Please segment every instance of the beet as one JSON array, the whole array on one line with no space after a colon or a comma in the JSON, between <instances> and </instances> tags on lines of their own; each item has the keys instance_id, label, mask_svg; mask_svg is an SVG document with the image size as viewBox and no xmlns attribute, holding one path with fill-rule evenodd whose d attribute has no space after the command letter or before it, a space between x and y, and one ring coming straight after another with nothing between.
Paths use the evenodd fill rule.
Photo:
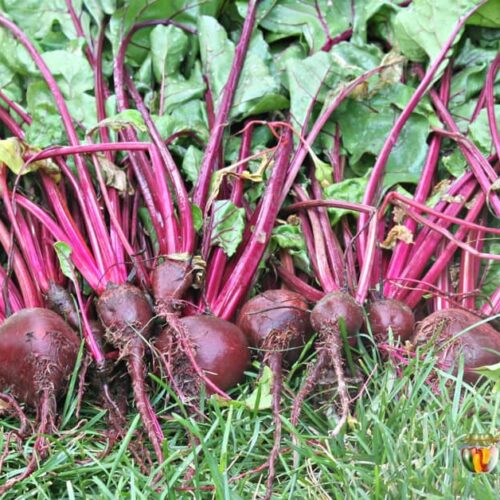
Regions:
<instances>
[{"instance_id":1,"label":"beet","mask_svg":"<svg viewBox=\"0 0 500 500\"><path fill-rule=\"evenodd\" d=\"M395 299L382 299L371 302L367 307L367 311L370 327L373 335L377 342L383 342L387 340L389 328L391 328L395 341L399 340L403 343L411 338L414 332L415 320L412 310L405 304Z\"/></svg>"},{"instance_id":2,"label":"beet","mask_svg":"<svg viewBox=\"0 0 500 500\"><path fill-rule=\"evenodd\" d=\"M450 372L456 373L460 357L464 356L464 380L469 383L474 383L480 378L480 374L476 372L475 368L500 363L500 332L487 323L480 324L462 334L464 330L481 321L479 317L469 311L458 309L447 309L434 312L418 324L412 341L416 346L430 342L435 342L437 347L441 348L438 355L440 363L449 368Z\"/></svg>"},{"instance_id":3,"label":"beet","mask_svg":"<svg viewBox=\"0 0 500 500\"><path fill-rule=\"evenodd\" d=\"M242 380L245 371L249 365L250 358L247 340L239 328L230 322L211 316L191 316L178 319L175 328L169 327L163 330L154 344L160 353L166 355L172 347L172 338L176 335L182 334L185 339L178 339L181 347L186 347L183 340L188 340L194 355L194 360L196 364L203 372L208 380L224 391L234 386ZM181 374L192 369L189 361L181 357L173 360L175 364L172 371ZM189 383L189 380L180 382L180 384ZM207 385L207 391L212 392L211 388Z\"/></svg>"},{"instance_id":4,"label":"beet","mask_svg":"<svg viewBox=\"0 0 500 500\"><path fill-rule=\"evenodd\" d=\"M43 397L44 391L48 390L54 398L60 397L64 392L67 381L71 375L74 368L80 344L79 338L63 319L54 312L43 308L33 308L22 310L9 317L0 327L0 390L5 391L8 387L14 396L28 405L34 408L38 407Z\"/></svg>"},{"instance_id":5,"label":"beet","mask_svg":"<svg viewBox=\"0 0 500 500\"><path fill-rule=\"evenodd\" d=\"M362 309L360 305L348 294L344 292L333 292L328 294L318 301L311 314L311 322L314 330L321 334L323 332L330 334L331 328L338 329L339 319L343 317L350 345L355 345L358 333L364 321Z\"/></svg>"},{"instance_id":6,"label":"beet","mask_svg":"<svg viewBox=\"0 0 500 500\"><path fill-rule=\"evenodd\" d=\"M243 305L237 320L237 324L247 337L251 346L260 349L270 350L277 349L284 350L283 355L285 361L290 364L297 360L303 347L312 334L308 304L300 294L284 289L277 289L264 292L254 297Z\"/></svg>"},{"instance_id":7,"label":"beet","mask_svg":"<svg viewBox=\"0 0 500 500\"><path fill-rule=\"evenodd\" d=\"M331 434L336 436L347 420L349 413L349 398L342 361L342 344L340 324L341 318L345 325L350 345L354 343L364 320L362 308L347 292L337 291L328 294L319 301L311 312L311 322L314 329L318 334L319 344L316 365L311 367L301 388L294 401L291 417L291 424L297 425L303 401L317 382L323 368L333 367L336 377L342 412L338 424Z\"/></svg>"},{"instance_id":8,"label":"beet","mask_svg":"<svg viewBox=\"0 0 500 500\"><path fill-rule=\"evenodd\" d=\"M100 296L96 306L99 317L105 328L105 339L120 352L120 357L126 360L129 374L131 379L135 402L148 436L152 443L158 460L163 463L162 443L164 439L162 430L147 394L145 379L146 368L144 360L145 356L145 341L151 336L153 329L152 317L153 313L152 308L145 294L138 288L126 283L118 286L109 286Z\"/></svg>"},{"instance_id":9,"label":"beet","mask_svg":"<svg viewBox=\"0 0 500 500\"><path fill-rule=\"evenodd\" d=\"M0 495L22 480L26 478L36 470L39 461L45 457L48 447L46 435L55 431L56 400L63 395L70 377L74 369L80 345L80 339L61 317L51 310L40 308L22 309L8 318L0 327L0 391L10 390L12 395L37 411L38 430L33 453L24 472L0 486Z\"/></svg>"},{"instance_id":10,"label":"beet","mask_svg":"<svg viewBox=\"0 0 500 500\"><path fill-rule=\"evenodd\" d=\"M193 275L190 263L185 260L176 260L167 258L164 262L157 266L154 271L152 277L152 288L156 303L156 307L158 314L163 315L168 312L172 312L180 308L182 303L181 300L191 285L193 280Z\"/></svg>"},{"instance_id":11,"label":"beet","mask_svg":"<svg viewBox=\"0 0 500 500\"><path fill-rule=\"evenodd\" d=\"M268 364L273 375L272 390L272 404L274 427L274 444L268 459L268 472L266 492L265 498L270 498L275 474L275 463L280 451L282 424L280 414L282 383L282 370L283 360L290 364L297 360L303 347L311 334L310 315L307 302L300 294L284 289L275 289L266 291L254 297L243 305L238 317L237 323L249 340L250 344L254 347L263 350L264 363Z\"/></svg>"}]
</instances>

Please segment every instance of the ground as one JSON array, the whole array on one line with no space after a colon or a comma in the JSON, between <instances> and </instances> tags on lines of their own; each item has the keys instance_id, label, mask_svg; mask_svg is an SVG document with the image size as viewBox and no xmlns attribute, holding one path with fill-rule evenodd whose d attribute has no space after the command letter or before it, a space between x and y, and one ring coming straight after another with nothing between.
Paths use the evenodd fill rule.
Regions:
<instances>
[{"instance_id":1,"label":"ground","mask_svg":"<svg viewBox=\"0 0 500 500\"><path fill-rule=\"evenodd\" d=\"M334 394L326 390L329 377L324 378L323 393L308 400L303 407L300 425L294 430L288 421L293 393L301 382L306 365L314 361L314 355L306 356L298 367L287 375L282 414L284 433L275 486L275 498L343 499L348 498L460 498L495 499L500 489L500 466L491 474L472 474L461 463L460 446L467 434L493 431L500 428L500 393L494 394L490 383L474 388L441 372L436 376L432 353L397 369L391 360L384 360L369 345L351 353L357 376L351 379L352 418L349 426L342 435L332 438L327 434L335 425ZM155 407L162 408L166 438L166 463L162 466L163 476L157 484L153 481L159 470L144 475L126 447L140 421L133 411L130 416L130 429L125 440L117 444L106 457L98 457L105 446L106 419L102 410L93 405L90 395L84 402L80 420L75 418L76 398L74 387L65 401L60 436L53 438L50 456L33 476L9 492L4 498L196 498L241 499L260 498L264 491L265 471L251 472L263 463L272 445L273 431L270 411L266 409L251 409L245 403L255 387L256 370L250 372L245 383L232 393L237 401L228 405L220 401L203 399L200 407L206 418L195 419L173 398L166 404L168 389L160 386L154 397ZM0 473L3 480L21 471L27 459L13 448ZM4 419L0 428L0 447L7 431L18 424L14 420ZM293 466L293 434L298 437L298 468ZM264 383L257 406L264 406L266 388ZM34 440L28 440L21 452L27 453ZM238 482L230 479L246 473ZM200 443L193 443L189 436L195 436ZM188 490L178 490L183 484Z\"/></svg>"}]
</instances>

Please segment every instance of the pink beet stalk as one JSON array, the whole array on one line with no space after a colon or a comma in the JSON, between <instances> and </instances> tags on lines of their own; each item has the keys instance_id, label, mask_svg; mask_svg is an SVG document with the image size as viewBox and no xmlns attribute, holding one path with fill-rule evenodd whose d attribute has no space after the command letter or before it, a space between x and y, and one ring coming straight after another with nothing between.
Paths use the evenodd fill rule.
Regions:
<instances>
[{"instance_id":1,"label":"pink beet stalk","mask_svg":"<svg viewBox=\"0 0 500 500\"><path fill-rule=\"evenodd\" d=\"M201 165L198 179L194 191L193 198L193 202L197 205L204 211L207 199L209 186L214 166L220 151L224 132L227 126L230 112L234 97L241 74L245 58L255 23L256 11L258 0L250 0L240 39L236 47L233 61L229 75L220 102L210 136Z\"/></svg>"},{"instance_id":2,"label":"pink beet stalk","mask_svg":"<svg viewBox=\"0 0 500 500\"><path fill-rule=\"evenodd\" d=\"M482 6L488 0L482 0L459 19L452 32L427 71L412 97L398 118L384 144L380 152L372 171L363 200L363 204L373 205L378 196L385 167L391 152L396 143L403 128L414 110L426 92L457 36L463 27L468 18ZM358 252L360 263L364 258L366 242L366 236L362 230L367 223L367 215L361 214L358 221L358 229L360 232L360 243Z\"/></svg>"}]
</instances>

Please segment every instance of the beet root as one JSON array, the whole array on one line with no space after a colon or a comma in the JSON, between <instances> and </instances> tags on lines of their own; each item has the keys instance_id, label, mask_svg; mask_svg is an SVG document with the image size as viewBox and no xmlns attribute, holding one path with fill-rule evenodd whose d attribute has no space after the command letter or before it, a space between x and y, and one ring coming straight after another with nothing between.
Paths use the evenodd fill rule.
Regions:
<instances>
[{"instance_id":1,"label":"beet root","mask_svg":"<svg viewBox=\"0 0 500 500\"><path fill-rule=\"evenodd\" d=\"M209 393L225 391L239 383L242 379L249 364L250 358L247 340L239 328L230 322L211 316L192 316L181 318L171 315L169 326L162 331L155 342L155 346L160 354L167 364L166 369L177 380L173 382L181 388L181 394L185 394L183 387L192 392L193 381L196 374L204 381ZM172 349L178 350L173 354Z\"/></svg>"},{"instance_id":2,"label":"beet root","mask_svg":"<svg viewBox=\"0 0 500 500\"><path fill-rule=\"evenodd\" d=\"M341 405L341 415L337 425L331 434L336 436L349 417L349 397L343 368L342 355L341 321L344 323L350 344L354 343L364 320L362 308L348 293L336 291L328 294L319 301L311 312L311 322L314 329L319 334L319 351L316 363L325 368L333 366L337 381L338 392ZM310 369L303 387L294 401L292 409L292 424L297 425L300 414L300 408L308 392L314 387L321 372L322 371L313 365Z\"/></svg>"},{"instance_id":3,"label":"beet root","mask_svg":"<svg viewBox=\"0 0 500 500\"><path fill-rule=\"evenodd\" d=\"M439 349L439 362L453 373L457 372L460 356L464 357L464 380L469 383L475 383L481 376L475 369L483 366L492 365L500 362L500 332L487 323L472 327L482 319L468 311L459 309L445 309L433 313L418 324L412 341L416 346L434 341Z\"/></svg>"},{"instance_id":4,"label":"beet root","mask_svg":"<svg viewBox=\"0 0 500 500\"><path fill-rule=\"evenodd\" d=\"M286 362L291 364L297 360L303 347L312 334L308 304L300 294L282 289L265 291L254 297L244 304L237 319L237 324L247 337L251 346L271 352L278 350L283 351L283 357Z\"/></svg>"},{"instance_id":5,"label":"beet root","mask_svg":"<svg viewBox=\"0 0 500 500\"><path fill-rule=\"evenodd\" d=\"M9 389L12 395L37 411L38 430L33 453L24 472L0 486L0 495L20 481L25 479L35 471L39 461L45 457L49 445L45 436L55 431L56 400L63 395L69 379L74 369L80 345L80 340L74 331L55 312L41 308L32 308L19 311L7 319L0 328L0 392Z\"/></svg>"},{"instance_id":6,"label":"beet root","mask_svg":"<svg viewBox=\"0 0 500 500\"><path fill-rule=\"evenodd\" d=\"M144 360L145 354L145 340L151 336L153 310L144 293L138 288L129 284L109 287L99 298L96 308L102 323L105 327L105 339L120 351L120 357L126 360L129 374L131 379L135 402L145 428L159 462L163 462L162 444L164 437L160 424L149 399L145 381L146 368Z\"/></svg>"},{"instance_id":7,"label":"beet root","mask_svg":"<svg viewBox=\"0 0 500 500\"><path fill-rule=\"evenodd\" d=\"M152 288L156 303L156 311L162 316L167 313L171 313L181 309L182 305L182 300L181 300L190 287L193 281L193 275L190 263L185 260L176 260L167 258L155 268L152 277Z\"/></svg>"},{"instance_id":8,"label":"beet root","mask_svg":"<svg viewBox=\"0 0 500 500\"><path fill-rule=\"evenodd\" d=\"M238 316L237 324L245 334L253 347L264 350L264 362L268 364L273 374L272 393L272 404L274 428L274 443L267 462L268 470L265 499L271 498L275 473L275 463L280 451L282 424L280 414L282 383L282 367L283 361L292 365L298 358L302 349L312 333L308 304L300 294L283 289L276 289L264 292L254 297L244 304Z\"/></svg>"},{"instance_id":9,"label":"beet root","mask_svg":"<svg viewBox=\"0 0 500 500\"><path fill-rule=\"evenodd\" d=\"M377 342L383 342L387 340L389 328L392 330L395 341L399 340L403 343L411 338L414 332L415 320L412 310L405 304L395 299L384 299L374 301L368 305L367 310L368 317L371 330L374 337Z\"/></svg>"}]
</instances>

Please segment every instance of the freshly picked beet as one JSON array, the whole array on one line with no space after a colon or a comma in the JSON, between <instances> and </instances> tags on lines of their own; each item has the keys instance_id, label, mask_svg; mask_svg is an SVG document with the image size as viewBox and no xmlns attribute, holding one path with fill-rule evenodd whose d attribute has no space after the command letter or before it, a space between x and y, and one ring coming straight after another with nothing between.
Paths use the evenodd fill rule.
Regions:
<instances>
[{"instance_id":1,"label":"freshly picked beet","mask_svg":"<svg viewBox=\"0 0 500 500\"><path fill-rule=\"evenodd\" d=\"M311 322L314 329L318 334L318 357L316 363L310 370L301 388L294 401L292 409L291 421L293 425L297 425L303 402L318 380L323 369L333 367L337 380L338 392L341 404L341 415L336 428L332 431L332 435L336 435L340 430L347 420L349 413L349 396L343 366L342 353L341 322L344 323L350 344L354 344L359 331L363 324L364 318L362 308L351 295L342 291L336 291L326 295L316 304L311 313Z\"/></svg>"},{"instance_id":2,"label":"freshly picked beet","mask_svg":"<svg viewBox=\"0 0 500 500\"><path fill-rule=\"evenodd\" d=\"M250 358L247 340L239 328L230 322L211 316L190 316L176 319L175 329L171 326L164 329L158 337L155 343L155 347L168 363L167 370L177 378L176 384L181 385L191 384L195 377L194 369L198 368L203 376L210 382L207 386L207 392L214 392L211 383L221 390L226 391L240 382L249 364ZM193 360L186 359L189 350L193 355ZM180 353L174 354L172 349L179 349ZM182 338L174 338L180 335Z\"/></svg>"},{"instance_id":3,"label":"freshly picked beet","mask_svg":"<svg viewBox=\"0 0 500 500\"><path fill-rule=\"evenodd\" d=\"M464 357L464 380L469 383L475 383L481 376L474 369L484 366L500 363L500 333L487 323L472 327L482 319L468 311L459 309L447 309L434 312L418 324L415 334L412 340L413 344L418 345L434 342L439 349L439 360L441 364L449 368L449 372L456 372L460 357Z\"/></svg>"},{"instance_id":4,"label":"freshly picked beet","mask_svg":"<svg viewBox=\"0 0 500 500\"><path fill-rule=\"evenodd\" d=\"M80 345L79 338L63 319L53 311L41 308L22 309L8 318L0 327L0 391L10 391L14 397L36 410L38 426L37 432L38 436L34 444L34 451L24 472L18 476L11 479L0 486L0 495L31 474L37 469L38 463L47 454L48 446L46 435L55 431L56 400L63 395L70 377L74 369Z\"/></svg>"},{"instance_id":5,"label":"freshly picked beet","mask_svg":"<svg viewBox=\"0 0 500 500\"><path fill-rule=\"evenodd\" d=\"M297 293L284 289L275 289L266 291L254 297L243 305L238 317L237 324L247 336L251 345L263 351L262 356L265 362L270 368L273 375L272 390L272 402L274 425L274 444L268 459L268 472L266 494L265 498L270 498L275 474L275 463L278 456L281 442L281 430L282 426L280 413L282 384L282 365L285 360L289 365L297 360L303 347L312 333L308 305L304 298Z\"/></svg>"},{"instance_id":6,"label":"freshly picked beet","mask_svg":"<svg viewBox=\"0 0 500 500\"><path fill-rule=\"evenodd\" d=\"M339 322L342 317L344 322L348 336L349 343L355 346L357 337L363 323L363 314L360 305L356 302L352 296L344 292L332 292L325 296L319 301L318 301L311 314L311 322L314 330L322 335L325 334L329 337L332 330L339 331Z\"/></svg>"},{"instance_id":7,"label":"freshly picked beet","mask_svg":"<svg viewBox=\"0 0 500 500\"><path fill-rule=\"evenodd\" d=\"M405 341L410 339L414 332L415 320L412 310L405 304L395 299L382 299L371 302L367 308L368 319L372 333L377 342L382 342L387 340L389 328L391 328L395 341L399 340L404 343Z\"/></svg>"},{"instance_id":8,"label":"freshly picked beet","mask_svg":"<svg viewBox=\"0 0 500 500\"><path fill-rule=\"evenodd\" d=\"M43 308L22 309L7 319L0 327L0 390L4 391L9 389L14 396L31 407L36 408L41 402L47 390L54 399L62 395L74 368L80 344L79 338L63 319L54 312Z\"/></svg>"},{"instance_id":9,"label":"freshly picked beet","mask_svg":"<svg viewBox=\"0 0 500 500\"><path fill-rule=\"evenodd\" d=\"M144 361L146 346L145 340L149 338L153 331L152 318L153 314L152 307L143 291L136 287L127 283L116 286L109 286L100 296L97 302L96 308L100 319L105 328L105 339L119 351L120 355L126 362L132 385L136 405L149 438L152 443L159 462L163 462L162 443L164 439L163 431L149 399L145 379L146 366Z\"/></svg>"},{"instance_id":10,"label":"freshly picked beet","mask_svg":"<svg viewBox=\"0 0 500 500\"><path fill-rule=\"evenodd\" d=\"M185 260L178 260L166 258L161 264L156 267L152 275L152 289L156 302L156 307L158 314L163 315L174 311L180 308L181 304L181 300L192 284L193 280L193 275L190 263Z\"/></svg>"},{"instance_id":11,"label":"freshly picked beet","mask_svg":"<svg viewBox=\"0 0 500 500\"><path fill-rule=\"evenodd\" d=\"M312 334L308 304L300 294L284 289L276 289L264 292L254 297L243 305L238 317L237 324L246 335L251 346L268 351L281 350L285 361L290 364L297 360L303 347Z\"/></svg>"}]
</instances>

